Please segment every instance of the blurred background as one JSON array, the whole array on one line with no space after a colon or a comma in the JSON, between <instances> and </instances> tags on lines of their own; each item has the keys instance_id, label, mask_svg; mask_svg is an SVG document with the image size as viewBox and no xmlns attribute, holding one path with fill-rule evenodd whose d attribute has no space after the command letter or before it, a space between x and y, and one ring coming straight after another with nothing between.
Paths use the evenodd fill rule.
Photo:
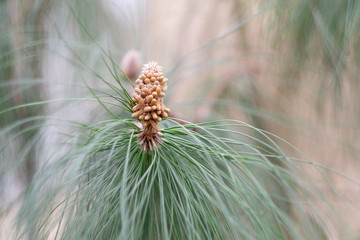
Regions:
<instances>
[{"instance_id":1,"label":"blurred background","mask_svg":"<svg viewBox=\"0 0 360 240\"><path fill-rule=\"evenodd\" d=\"M360 199L360 138L360 0L276 0L272 1L254 0L179 0L175 1L157 0L83 0L68 1L46 0L0 0L0 7L0 148L10 139L15 139L0 156L4 161L0 161L3 201L10 202L24 190L36 171L40 161L49 158L51 147L55 148L62 138L54 134L67 131L66 126L52 124L53 119L63 119L89 123L109 117L97 114L98 103L81 101L90 94L84 82L98 89L107 88L96 78L97 74L109 81L114 82L104 62L104 55L109 56L132 80L137 77L143 64L152 60L163 66L164 72L169 79L166 103L172 110L175 117L198 123L211 120L226 119L237 119L279 136L300 150L301 154L278 142L290 156L304 160L301 167L314 178L313 184L321 189L328 199L336 208L346 227L334 226L342 239L360 239ZM0 238L5 239L13 230L10 219L14 216L8 211L6 218L0 218ZM12 111L6 110L19 105L25 105Z\"/></svg>"}]
</instances>

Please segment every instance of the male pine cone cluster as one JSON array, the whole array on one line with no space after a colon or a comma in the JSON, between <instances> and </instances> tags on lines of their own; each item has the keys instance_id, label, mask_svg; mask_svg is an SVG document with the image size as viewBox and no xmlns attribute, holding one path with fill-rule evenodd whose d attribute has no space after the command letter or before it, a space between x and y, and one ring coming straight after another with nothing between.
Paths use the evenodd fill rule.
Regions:
<instances>
[{"instance_id":1,"label":"male pine cone cluster","mask_svg":"<svg viewBox=\"0 0 360 240\"><path fill-rule=\"evenodd\" d=\"M164 77L160 66L155 62L150 62L144 65L142 72L139 77L135 82L136 83L135 92L132 96L134 101L137 104L132 108L134 112L131 117L140 119L142 124L142 129L140 134L138 140L144 150L148 152L160 144L160 135L159 133L160 129L158 124L162 119L167 117L171 110L166 107L163 102L163 98L167 89L166 83L168 79Z\"/></svg>"}]
</instances>

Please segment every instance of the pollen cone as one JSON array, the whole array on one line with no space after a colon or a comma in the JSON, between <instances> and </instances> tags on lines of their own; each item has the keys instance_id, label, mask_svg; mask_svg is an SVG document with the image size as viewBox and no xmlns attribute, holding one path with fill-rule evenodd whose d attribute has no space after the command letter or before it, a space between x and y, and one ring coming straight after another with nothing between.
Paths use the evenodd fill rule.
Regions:
<instances>
[{"instance_id":1,"label":"pollen cone","mask_svg":"<svg viewBox=\"0 0 360 240\"><path fill-rule=\"evenodd\" d=\"M164 78L161 67L155 62L150 62L145 64L139 77L135 82L135 92L132 97L136 104L133 108L134 114L133 112L132 117L137 118L141 120L142 126L141 132L138 136L138 141L144 151L149 152L160 145L161 141L161 135L158 123L164 118L168 117L170 110L163 104L163 98L167 89L166 83L169 79Z\"/></svg>"}]
</instances>

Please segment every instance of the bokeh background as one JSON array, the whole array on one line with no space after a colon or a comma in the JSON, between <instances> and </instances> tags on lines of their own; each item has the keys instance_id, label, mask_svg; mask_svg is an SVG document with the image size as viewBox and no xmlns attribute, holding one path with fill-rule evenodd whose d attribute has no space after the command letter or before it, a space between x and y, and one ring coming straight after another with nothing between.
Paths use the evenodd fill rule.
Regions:
<instances>
[{"instance_id":1,"label":"bokeh background","mask_svg":"<svg viewBox=\"0 0 360 240\"><path fill-rule=\"evenodd\" d=\"M17 121L26 121L21 126L11 125L17 132L8 131L0 136L0 143L4 143L20 131L26 131L1 153L0 169L3 183L0 189L5 197L2 201L7 203L18 197L31 180L40 160L49 158L49 150L61 140L55 133L68 131L66 126L51 125L52 117L89 123L107 117L97 114L98 104L78 100L90 94L83 80L95 88L107 88L94 75L99 74L109 81L113 81L104 63L104 53L108 54L131 78L139 74L142 64L152 60L160 64L169 80L169 88L166 100L175 117L198 123L205 121L223 119L237 119L279 136L300 150L302 155L278 141L288 154L303 160L302 168L314 178L313 182L333 205L338 217L344 219L344 226L331 226L337 233L326 232L325 239L360 239L360 187L360 138L360 0L277 0L271 1L221 0L147 0L82 0L68 1L46 0L1 0L0 5L0 119L0 129L7 129L10 124ZM12 223L13 214L10 209L0 221L0 239L8 239L14 230ZM25 105L13 111L5 110L18 105ZM35 127L47 124L46 128ZM15 163L17 168L9 168ZM45 104L32 104L39 101Z\"/></svg>"}]
</instances>

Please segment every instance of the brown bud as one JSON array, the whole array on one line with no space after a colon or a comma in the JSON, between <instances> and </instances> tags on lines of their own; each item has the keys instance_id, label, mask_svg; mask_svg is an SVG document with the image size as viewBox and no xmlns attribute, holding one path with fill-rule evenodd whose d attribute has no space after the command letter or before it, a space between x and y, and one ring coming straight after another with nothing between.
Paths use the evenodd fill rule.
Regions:
<instances>
[{"instance_id":1,"label":"brown bud","mask_svg":"<svg viewBox=\"0 0 360 240\"><path fill-rule=\"evenodd\" d=\"M136 88L134 89L136 93L141 94L141 90L138 88Z\"/></svg>"},{"instance_id":2,"label":"brown bud","mask_svg":"<svg viewBox=\"0 0 360 240\"><path fill-rule=\"evenodd\" d=\"M147 95L147 103L151 103L153 99L153 95L149 95L148 97Z\"/></svg>"},{"instance_id":3,"label":"brown bud","mask_svg":"<svg viewBox=\"0 0 360 240\"><path fill-rule=\"evenodd\" d=\"M153 109L149 106L148 106L144 108L144 112L149 112Z\"/></svg>"},{"instance_id":4,"label":"brown bud","mask_svg":"<svg viewBox=\"0 0 360 240\"><path fill-rule=\"evenodd\" d=\"M147 88L145 87L141 90L148 95L152 94L151 93L151 91Z\"/></svg>"},{"instance_id":5,"label":"brown bud","mask_svg":"<svg viewBox=\"0 0 360 240\"><path fill-rule=\"evenodd\" d=\"M131 109L135 112L137 111L142 107L140 105L136 105Z\"/></svg>"},{"instance_id":6,"label":"brown bud","mask_svg":"<svg viewBox=\"0 0 360 240\"><path fill-rule=\"evenodd\" d=\"M151 105L155 105L159 102L155 99L152 99L151 104Z\"/></svg>"},{"instance_id":7,"label":"brown bud","mask_svg":"<svg viewBox=\"0 0 360 240\"><path fill-rule=\"evenodd\" d=\"M165 85L168 80L169 79L165 78L161 81L161 85Z\"/></svg>"},{"instance_id":8,"label":"brown bud","mask_svg":"<svg viewBox=\"0 0 360 240\"><path fill-rule=\"evenodd\" d=\"M158 115L154 112L152 112L152 117L154 120L158 118Z\"/></svg>"},{"instance_id":9,"label":"brown bud","mask_svg":"<svg viewBox=\"0 0 360 240\"><path fill-rule=\"evenodd\" d=\"M132 116L133 118L137 118L144 112L141 110L138 111L133 113Z\"/></svg>"}]
</instances>

